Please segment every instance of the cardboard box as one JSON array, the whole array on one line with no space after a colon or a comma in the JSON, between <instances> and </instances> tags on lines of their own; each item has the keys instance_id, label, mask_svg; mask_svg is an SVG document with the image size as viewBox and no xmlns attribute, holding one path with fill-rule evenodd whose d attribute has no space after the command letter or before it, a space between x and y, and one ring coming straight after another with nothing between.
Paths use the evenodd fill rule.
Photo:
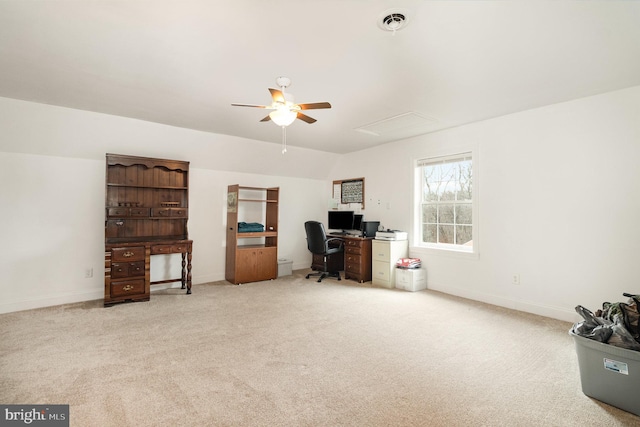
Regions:
<instances>
[{"instance_id":1,"label":"cardboard box","mask_svg":"<svg viewBox=\"0 0 640 427\"><path fill-rule=\"evenodd\" d=\"M640 352L614 346L579 336L570 332L575 342L578 360L583 394L636 415L640 415Z\"/></svg>"}]
</instances>

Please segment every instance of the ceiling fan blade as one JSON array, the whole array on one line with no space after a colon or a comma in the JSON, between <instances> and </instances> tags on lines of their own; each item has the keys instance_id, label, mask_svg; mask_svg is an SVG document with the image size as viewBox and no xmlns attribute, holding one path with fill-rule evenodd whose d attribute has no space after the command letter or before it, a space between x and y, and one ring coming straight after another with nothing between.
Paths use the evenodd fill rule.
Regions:
<instances>
[{"instance_id":1,"label":"ceiling fan blade","mask_svg":"<svg viewBox=\"0 0 640 427\"><path fill-rule=\"evenodd\" d=\"M272 98L275 102L285 103L285 98L283 94L280 90L271 88L269 88Z\"/></svg>"},{"instance_id":2,"label":"ceiling fan blade","mask_svg":"<svg viewBox=\"0 0 640 427\"><path fill-rule=\"evenodd\" d=\"M304 121L309 124L315 123L317 120L313 118L299 112L297 114L297 119Z\"/></svg>"},{"instance_id":3,"label":"ceiling fan blade","mask_svg":"<svg viewBox=\"0 0 640 427\"><path fill-rule=\"evenodd\" d=\"M249 104L230 104L233 106L249 107L260 108L270 108L270 106L259 105Z\"/></svg>"},{"instance_id":4,"label":"ceiling fan blade","mask_svg":"<svg viewBox=\"0 0 640 427\"><path fill-rule=\"evenodd\" d=\"M314 103L298 104L301 110L316 109L320 109L331 108L331 104L328 102L317 102L319 103Z\"/></svg>"},{"instance_id":5,"label":"ceiling fan blade","mask_svg":"<svg viewBox=\"0 0 640 427\"><path fill-rule=\"evenodd\" d=\"M268 115L261 120L259 121L262 122L266 122L271 120L270 116Z\"/></svg>"}]
</instances>

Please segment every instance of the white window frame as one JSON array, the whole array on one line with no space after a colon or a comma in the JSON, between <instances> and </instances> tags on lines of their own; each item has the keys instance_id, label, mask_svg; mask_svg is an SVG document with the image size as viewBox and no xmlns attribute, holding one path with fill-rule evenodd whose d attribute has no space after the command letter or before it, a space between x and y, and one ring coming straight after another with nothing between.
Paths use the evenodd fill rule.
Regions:
<instances>
[{"instance_id":1,"label":"white window frame","mask_svg":"<svg viewBox=\"0 0 640 427\"><path fill-rule=\"evenodd\" d=\"M413 160L414 180L413 221L412 245L415 250L439 254L451 254L456 255L478 257L479 249L478 196L479 192L478 177L479 164L476 149L469 150L463 150L451 153L440 153L422 156ZM450 244L422 242L422 192L423 186L421 165L427 163L435 163L467 157L471 159L472 163L472 176L473 182L471 207L472 205L472 232L473 246L467 246Z\"/></svg>"}]
</instances>

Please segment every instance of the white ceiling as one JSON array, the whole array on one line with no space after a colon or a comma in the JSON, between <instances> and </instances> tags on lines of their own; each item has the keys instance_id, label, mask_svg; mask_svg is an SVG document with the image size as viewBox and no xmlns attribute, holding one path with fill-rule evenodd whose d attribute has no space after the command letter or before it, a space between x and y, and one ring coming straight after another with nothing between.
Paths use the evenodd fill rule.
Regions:
<instances>
[{"instance_id":1,"label":"white ceiling","mask_svg":"<svg viewBox=\"0 0 640 427\"><path fill-rule=\"evenodd\" d=\"M416 135L533 108L633 86L640 85L640 1L475 1L289 0L162 1L142 0L0 0L0 96L93 111L280 144L282 133L273 123L259 123L266 110L230 106L234 103L267 104L277 76L287 76L293 81L289 91L299 103L329 101L333 109L306 111L319 121L310 125L298 120L287 129L287 144L342 154ZM379 29L377 21L385 11L405 11L409 25L395 34Z\"/></svg>"}]
</instances>

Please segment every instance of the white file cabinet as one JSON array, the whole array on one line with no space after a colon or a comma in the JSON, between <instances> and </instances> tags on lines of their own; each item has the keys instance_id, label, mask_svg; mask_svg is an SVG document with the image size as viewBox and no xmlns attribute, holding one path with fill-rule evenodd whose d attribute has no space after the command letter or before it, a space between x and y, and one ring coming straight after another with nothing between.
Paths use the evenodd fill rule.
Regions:
<instances>
[{"instance_id":1,"label":"white file cabinet","mask_svg":"<svg viewBox=\"0 0 640 427\"><path fill-rule=\"evenodd\" d=\"M410 291L416 291L423 290L427 288L425 271L421 268L417 269L398 269L397 267L395 277L395 284L396 288L405 290Z\"/></svg>"},{"instance_id":2,"label":"white file cabinet","mask_svg":"<svg viewBox=\"0 0 640 427\"><path fill-rule=\"evenodd\" d=\"M408 258L408 240L392 241L374 239L372 243L372 284L389 288L393 288L395 283L395 279L396 263L399 258Z\"/></svg>"}]
</instances>

